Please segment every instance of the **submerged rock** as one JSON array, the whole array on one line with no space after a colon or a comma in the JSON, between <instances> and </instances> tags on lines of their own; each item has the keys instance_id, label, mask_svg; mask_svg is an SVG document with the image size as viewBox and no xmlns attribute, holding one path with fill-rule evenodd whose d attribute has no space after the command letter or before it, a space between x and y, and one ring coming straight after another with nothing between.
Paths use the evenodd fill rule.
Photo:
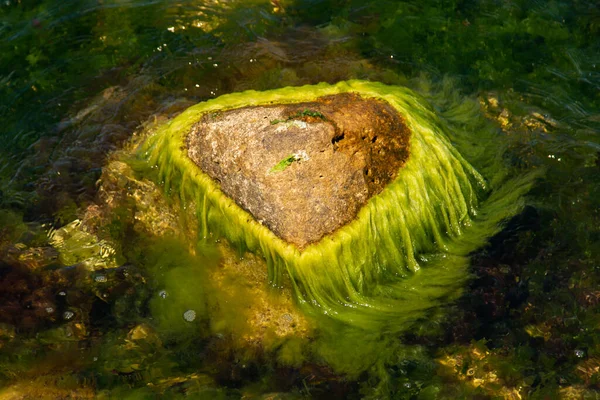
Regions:
<instances>
[{"instance_id":1,"label":"submerged rock","mask_svg":"<svg viewBox=\"0 0 600 400\"><path fill-rule=\"evenodd\" d=\"M156 181L190 213L200 241L224 239L242 251L247 250L266 260L268 282L280 288L289 282L297 301L304 309L370 330L402 331L427 314L431 318L438 303L456 298L467 275L467 256L500 228L501 223L521 209L521 198L535 178L527 175L508 182L505 166L490 157L497 131L479 126L476 141L472 131L465 131L466 109L457 108L453 127L424 99L409 89L362 81L351 81L330 85L291 87L263 92L232 93L191 107L150 134L136 152ZM476 170L481 165L485 176Z\"/></svg>"},{"instance_id":2,"label":"submerged rock","mask_svg":"<svg viewBox=\"0 0 600 400\"><path fill-rule=\"evenodd\" d=\"M189 157L206 173L220 183L221 190L281 238L302 248L351 221L370 197L380 192L395 176L408 157L409 130L398 112L385 101L363 98L356 94L343 93L319 98L314 101L284 105L249 107L207 114L192 129L187 140Z\"/></svg>"}]
</instances>

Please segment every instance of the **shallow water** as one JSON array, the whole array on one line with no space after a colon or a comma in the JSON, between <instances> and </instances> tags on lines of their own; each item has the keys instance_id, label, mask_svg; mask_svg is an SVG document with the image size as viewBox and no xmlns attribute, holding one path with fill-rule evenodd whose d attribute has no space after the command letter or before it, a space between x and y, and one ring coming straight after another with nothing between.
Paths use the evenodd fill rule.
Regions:
<instances>
[{"instance_id":1,"label":"shallow water","mask_svg":"<svg viewBox=\"0 0 600 400\"><path fill-rule=\"evenodd\" d=\"M597 398L600 373L600 291L600 9L594 1L429 2L347 1L87 1L6 1L0 5L0 114L2 118L0 162L0 399L8 398L230 398ZM408 87L423 96L446 122L471 129L474 144L484 137L478 133L492 123L499 143L495 157L516 175L544 171L526 198L525 208L468 258L470 276L459 298L437 304L436 312L404 332L360 332L342 325L328 325L301 312L289 287L271 289L263 259L239 254L222 241L195 242L196 229L186 216L191 211L162 193L162 189L123 158L140 138L191 105L229 93L347 80L361 79Z\"/></svg>"}]
</instances>

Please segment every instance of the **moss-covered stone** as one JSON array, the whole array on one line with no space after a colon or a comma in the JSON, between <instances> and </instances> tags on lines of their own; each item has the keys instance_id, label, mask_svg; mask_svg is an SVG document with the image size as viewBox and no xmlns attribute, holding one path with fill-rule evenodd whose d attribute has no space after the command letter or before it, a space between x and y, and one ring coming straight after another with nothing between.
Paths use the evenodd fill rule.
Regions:
<instances>
[{"instance_id":1,"label":"moss-covered stone","mask_svg":"<svg viewBox=\"0 0 600 400\"><path fill-rule=\"evenodd\" d=\"M409 89L361 81L349 81L333 85L323 84L261 92L251 91L226 95L192 107L161 127L141 146L138 154L158 171L157 181L163 182L168 193L179 198L184 206L193 206L197 214L200 238L225 237L236 246L259 254L267 260L268 278L273 285L281 286L285 276L289 278L298 302L307 309L368 329L404 329L429 312L443 299L447 301L459 294L462 283L467 278L466 255L484 243L489 236L497 231L505 219L519 211L522 206L521 198L534 181L535 173L509 180L507 170L500 160L489 158L490 152L497 150L494 140L495 131L480 125L477 143L473 143L472 134L461 129L473 115L469 104L456 106L454 130L420 97ZM388 170L389 181L381 185L358 211L355 218L318 240L300 247L281 238L282 234L246 211L249 207L227 195L226 184L199 159L213 151L207 143L194 142L195 129L210 121L227 120L227 115L259 109L273 113L263 116L265 129L276 129L291 122L269 124L274 119L285 119L307 109L321 113L326 118L305 116L311 124L323 124L332 118L326 110L315 110L314 103L341 94L387 105L410 133L410 157L396 157L396 163ZM266 171L290 154L286 147L265 164ZM273 176L293 172L299 161ZM223 152L220 160L226 161L235 154ZM399 140L404 146L391 147L406 152L406 141ZM488 176L482 176L470 162L480 167ZM317 191L312 196L322 195Z\"/></svg>"},{"instance_id":2,"label":"moss-covered stone","mask_svg":"<svg viewBox=\"0 0 600 400\"><path fill-rule=\"evenodd\" d=\"M220 184L220 189L257 220L282 239L302 249L351 221L370 197L379 193L395 176L408 157L409 131L398 112L385 101L364 98L354 94L343 93L319 98L314 101L283 105L246 107L205 115L200 122L194 125L187 139L188 155L203 171Z\"/></svg>"}]
</instances>

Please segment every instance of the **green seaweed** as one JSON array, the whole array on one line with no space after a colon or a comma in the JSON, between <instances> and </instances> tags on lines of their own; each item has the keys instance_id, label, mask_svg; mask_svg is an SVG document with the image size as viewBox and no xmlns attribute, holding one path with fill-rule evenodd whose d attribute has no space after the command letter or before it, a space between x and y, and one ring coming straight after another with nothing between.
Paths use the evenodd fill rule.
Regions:
<instances>
[{"instance_id":1,"label":"green seaweed","mask_svg":"<svg viewBox=\"0 0 600 400\"><path fill-rule=\"evenodd\" d=\"M203 291L203 283L207 278L206 271L208 266L216 263L216 258L206 257L206 250L204 256L192 256L179 240L171 239L163 239L154 243L148 244L144 255L145 267L150 273L154 292L149 302L149 306L158 331L165 337L177 337L179 341L187 337L197 337L202 335L200 328L207 317L206 302ZM192 312L193 318L187 318L183 315L187 312Z\"/></svg>"},{"instance_id":2,"label":"green seaweed","mask_svg":"<svg viewBox=\"0 0 600 400\"><path fill-rule=\"evenodd\" d=\"M293 116L291 118L305 117L309 117L318 118L325 120L325 116L321 113L320 112L307 109L304 110L297 113Z\"/></svg>"},{"instance_id":3,"label":"green seaweed","mask_svg":"<svg viewBox=\"0 0 600 400\"><path fill-rule=\"evenodd\" d=\"M270 123L271 125L275 125L275 124L288 122L292 120L300 118L305 117L319 118L326 121L326 117L321 113L317 111L306 109L302 111L299 111L296 113L290 116L286 119L279 119L271 120Z\"/></svg>"},{"instance_id":4,"label":"green seaweed","mask_svg":"<svg viewBox=\"0 0 600 400\"><path fill-rule=\"evenodd\" d=\"M296 155L292 154L282 160L269 170L270 173L274 173L283 171L288 167L294 162L299 160L299 159Z\"/></svg>"}]
</instances>

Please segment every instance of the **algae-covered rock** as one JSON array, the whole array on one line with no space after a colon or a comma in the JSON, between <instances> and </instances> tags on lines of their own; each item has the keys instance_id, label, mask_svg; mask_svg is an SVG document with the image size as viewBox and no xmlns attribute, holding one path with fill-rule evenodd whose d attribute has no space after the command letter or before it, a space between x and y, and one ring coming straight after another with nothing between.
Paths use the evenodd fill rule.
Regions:
<instances>
[{"instance_id":1,"label":"algae-covered rock","mask_svg":"<svg viewBox=\"0 0 600 400\"><path fill-rule=\"evenodd\" d=\"M65 265L72 265L80 263L91 270L116 267L115 251L111 244L104 240L100 240L94 235L86 231L81 225L81 220L76 220L59 229L51 232L50 237L50 242L57 251L58 249L60 261Z\"/></svg>"},{"instance_id":2,"label":"algae-covered rock","mask_svg":"<svg viewBox=\"0 0 600 400\"><path fill-rule=\"evenodd\" d=\"M384 101L363 98L355 94L346 93L318 98L312 102L273 106L255 106L206 114L192 129L187 139L188 155L200 168L220 184L221 190L282 239L303 248L351 221L370 197L379 193L396 175L408 156L409 131L398 112Z\"/></svg>"},{"instance_id":3,"label":"algae-covered rock","mask_svg":"<svg viewBox=\"0 0 600 400\"><path fill-rule=\"evenodd\" d=\"M449 126L422 97L408 89L357 80L333 85L323 84L258 92L252 91L230 94L190 107L176 118L156 129L138 151L170 195L196 211L200 239L224 237L235 246L265 257L269 281L278 287L288 279L299 303L309 309L367 329L394 326L393 330L406 328L430 311L442 300L455 299L467 275L466 256L500 228L502 222L522 208L521 198L533 183L533 175L509 180L505 165L489 157L496 131L482 127L474 144L471 132L462 131L460 122ZM457 107L453 120L472 118L469 107Z\"/></svg>"}]
</instances>

